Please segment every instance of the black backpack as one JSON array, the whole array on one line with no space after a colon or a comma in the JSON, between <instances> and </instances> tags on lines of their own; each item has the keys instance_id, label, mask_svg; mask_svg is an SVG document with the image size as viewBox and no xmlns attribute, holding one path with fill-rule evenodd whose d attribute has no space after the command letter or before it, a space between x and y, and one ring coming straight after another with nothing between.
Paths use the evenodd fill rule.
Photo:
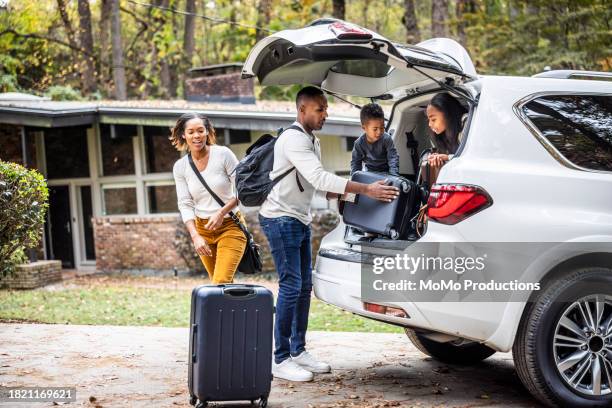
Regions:
<instances>
[{"instance_id":1,"label":"black backpack","mask_svg":"<svg viewBox=\"0 0 612 408\"><path fill-rule=\"evenodd\" d=\"M274 161L274 147L278 137L285 131L281 130L276 138L268 133L263 135L247 149L246 155L237 165L235 169L235 181L238 198L241 204L247 207L259 206L263 204L273 187L282 179L296 169L293 167L271 181L269 174L272 170ZM296 181L301 192L305 191L299 180L297 170L296 173ZM293 129L304 133L300 127L294 125L289 127L285 130Z\"/></svg>"}]
</instances>

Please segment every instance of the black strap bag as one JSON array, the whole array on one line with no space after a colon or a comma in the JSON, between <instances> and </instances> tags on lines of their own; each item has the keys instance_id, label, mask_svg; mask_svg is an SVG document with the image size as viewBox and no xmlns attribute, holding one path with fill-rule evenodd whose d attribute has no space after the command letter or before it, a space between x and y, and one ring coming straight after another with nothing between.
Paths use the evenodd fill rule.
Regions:
<instances>
[{"instance_id":1,"label":"black strap bag","mask_svg":"<svg viewBox=\"0 0 612 408\"><path fill-rule=\"evenodd\" d=\"M262 271L262 262L259 250L259 245L254 242L252 235L245 226L235 214L232 210L229 214L231 218L243 232L247 240L247 245L237 269L241 272L247 274L254 274ZM224 208L225 204L208 185L197 168L190 153L188 155L189 164L201 183L220 206Z\"/></svg>"},{"instance_id":2,"label":"black strap bag","mask_svg":"<svg viewBox=\"0 0 612 408\"><path fill-rule=\"evenodd\" d=\"M266 133L261 137L247 149L246 155L237 165L235 169L236 187L238 197L242 205L248 207L261 206L272 189L277 183L293 171L296 170L296 180L299 189L302 193L304 189L299 179L297 171L294 166L271 181L269 174L272 170L274 161L274 146L278 138ZM278 136L288 129L296 130L303 133L303 131L299 126L293 125L279 132Z\"/></svg>"}]
</instances>

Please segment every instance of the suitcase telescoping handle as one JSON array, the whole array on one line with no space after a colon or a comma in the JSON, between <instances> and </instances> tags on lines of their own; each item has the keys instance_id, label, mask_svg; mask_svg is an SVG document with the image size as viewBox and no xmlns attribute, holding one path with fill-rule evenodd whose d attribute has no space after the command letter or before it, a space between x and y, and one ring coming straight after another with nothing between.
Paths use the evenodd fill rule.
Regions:
<instances>
[{"instance_id":1,"label":"suitcase telescoping handle","mask_svg":"<svg viewBox=\"0 0 612 408\"><path fill-rule=\"evenodd\" d=\"M236 298L245 299L251 298L256 296L256 291L254 288L245 286L239 286L235 287L223 287L223 295Z\"/></svg>"}]
</instances>

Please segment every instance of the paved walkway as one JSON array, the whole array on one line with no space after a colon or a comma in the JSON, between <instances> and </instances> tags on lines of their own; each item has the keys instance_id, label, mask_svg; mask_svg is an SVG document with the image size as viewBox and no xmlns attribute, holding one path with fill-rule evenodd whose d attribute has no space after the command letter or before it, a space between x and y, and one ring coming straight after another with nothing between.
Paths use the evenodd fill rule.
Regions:
<instances>
[{"instance_id":1,"label":"paved walkway","mask_svg":"<svg viewBox=\"0 0 612 408\"><path fill-rule=\"evenodd\" d=\"M0 324L0 386L77 386L77 402L67 406L110 407L188 407L187 376L188 329L175 328L19 324ZM427 358L417 351L403 335L358 333L310 332L309 349L315 355L330 362L334 369L331 374L317 375L312 383L291 383L279 380L273 381L269 407L385 407L389 406L422 407L444 406L455 407L539 407L522 386L515 373L510 354L498 354L474 367L450 367ZM20 408L28 406L52 406L52 403L12 404ZM219 407L246 407L250 404L224 404Z\"/></svg>"}]
</instances>

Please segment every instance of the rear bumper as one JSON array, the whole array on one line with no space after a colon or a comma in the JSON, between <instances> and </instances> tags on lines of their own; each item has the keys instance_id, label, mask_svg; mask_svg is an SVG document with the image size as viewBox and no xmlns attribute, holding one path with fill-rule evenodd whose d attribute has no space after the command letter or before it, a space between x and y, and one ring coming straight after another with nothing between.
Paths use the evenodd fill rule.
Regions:
<instances>
[{"instance_id":1,"label":"rear bumper","mask_svg":"<svg viewBox=\"0 0 612 408\"><path fill-rule=\"evenodd\" d=\"M406 311L409 317L405 318L370 312L364 309L361 293L361 254L357 252L339 248L330 250L320 250L313 271L313 288L315 296L322 301L361 316L388 323L405 327L421 326L422 317L416 308L412 303L407 304L381 303L387 306L398 307Z\"/></svg>"},{"instance_id":2,"label":"rear bumper","mask_svg":"<svg viewBox=\"0 0 612 408\"><path fill-rule=\"evenodd\" d=\"M507 351L511 340L505 337L496 341L490 341L491 337L501 325L507 303L463 302L376 302L380 304L404 310L409 317L405 318L366 311L363 304L361 293L361 254L343 247L325 244L320 251L313 270L313 288L316 297L322 301L358 315L390 324L441 333L482 342L499 351Z\"/></svg>"}]
</instances>

